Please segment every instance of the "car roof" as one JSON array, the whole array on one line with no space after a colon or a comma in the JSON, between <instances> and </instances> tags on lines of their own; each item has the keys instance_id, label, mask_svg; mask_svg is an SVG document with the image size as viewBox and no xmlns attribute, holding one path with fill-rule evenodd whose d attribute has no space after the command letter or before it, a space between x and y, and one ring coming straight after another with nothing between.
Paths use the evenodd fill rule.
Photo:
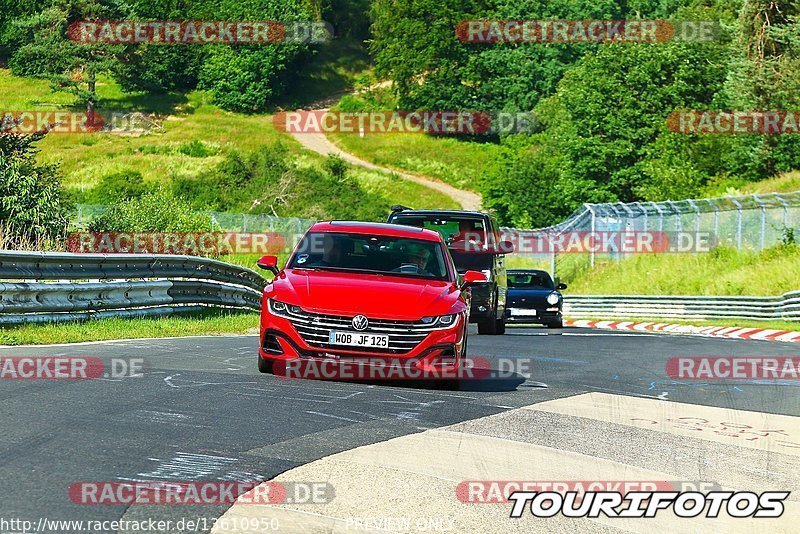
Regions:
<instances>
[{"instance_id":1,"label":"car roof","mask_svg":"<svg viewBox=\"0 0 800 534\"><path fill-rule=\"evenodd\" d=\"M488 218L489 214L477 211L461 210L425 210L409 209L407 210L400 210L396 211L391 215L428 215L451 216L466 216L473 217Z\"/></svg>"},{"instance_id":2,"label":"car roof","mask_svg":"<svg viewBox=\"0 0 800 534\"><path fill-rule=\"evenodd\" d=\"M385 223L378 223L359 221L325 221L316 223L308 230L315 232L333 232L359 234L367 234L432 241L442 242L443 241L439 233L435 231L416 227Z\"/></svg>"},{"instance_id":3,"label":"car roof","mask_svg":"<svg viewBox=\"0 0 800 534\"><path fill-rule=\"evenodd\" d=\"M532 269L507 269L507 274L545 274L549 276L549 272L544 270Z\"/></svg>"}]
</instances>

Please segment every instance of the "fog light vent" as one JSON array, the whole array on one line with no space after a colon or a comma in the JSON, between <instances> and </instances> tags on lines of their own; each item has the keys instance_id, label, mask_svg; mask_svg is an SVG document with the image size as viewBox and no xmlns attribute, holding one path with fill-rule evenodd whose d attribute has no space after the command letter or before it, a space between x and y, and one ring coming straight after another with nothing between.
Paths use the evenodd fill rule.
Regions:
<instances>
[{"instance_id":1,"label":"fog light vent","mask_svg":"<svg viewBox=\"0 0 800 534\"><path fill-rule=\"evenodd\" d=\"M283 349L282 349L277 337L273 334L266 334L263 339L262 345L263 351L274 354L279 354L283 353Z\"/></svg>"}]
</instances>

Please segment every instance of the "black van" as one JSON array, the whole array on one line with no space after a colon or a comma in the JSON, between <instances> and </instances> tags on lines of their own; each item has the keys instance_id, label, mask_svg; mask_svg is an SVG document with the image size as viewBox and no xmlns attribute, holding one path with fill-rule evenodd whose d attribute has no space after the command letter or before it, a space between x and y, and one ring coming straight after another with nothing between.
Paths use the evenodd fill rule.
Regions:
<instances>
[{"instance_id":1,"label":"black van","mask_svg":"<svg viewBox=\"0 0 800 534\"><path fill-rule=\"evenodd\" d=\"M501 242L500 230L493 218L487 213L471 211L443 210L416 210L400 206L394 206L386 222L431 229L440 233L447 244L459 273L462 274L468 270L477 270L485 273L488 282L473 287L470 321L478 324L478 334L505 334L506 313L507 279L504 255L513 251L513 245L509 242Z\"/></svg>"}]
</instances>

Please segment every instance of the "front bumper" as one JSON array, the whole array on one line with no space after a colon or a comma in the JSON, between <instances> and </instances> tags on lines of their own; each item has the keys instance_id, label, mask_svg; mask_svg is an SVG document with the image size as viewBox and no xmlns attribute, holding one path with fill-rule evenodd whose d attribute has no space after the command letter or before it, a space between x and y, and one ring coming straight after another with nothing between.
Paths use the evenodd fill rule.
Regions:
<instances>
[{"instance_id":1,"label":"front bumper","mask_svg":"<svg viewBox=\"0 0 800 534\"><path fill-rule=\"evenodd\" d=\"M493 292L490 284L472 286L471 291L471 299L470 322L473 323L483 319L496 318L497 311L493 299Z\"/></svg>"},{"instance_id":2,"label":"front bumper","mask_svg":"<svg viewBox=\"0 0 800 534\"><path fill-rule=\"evenodd\" d=\"M259 353L260 357L273 363L276 369L293 370L297 372L292 378L337 378L335 377L303 376L304 370L311 369L311 374L320 369L319 365L326 362L344 366L365 366L376 369L402 368L409 378L415 378L414 372L418 372L420 376L435 376L439 373L456 373L459 368L465 347L466 333L464 326L464 314L459 314L452 328L430 331L416 346L407 351L387 349L367 349L339 346L320 343L309 344L300 334L289 319L262 312L262 320ZM380 372L370 374L380 379Z\"/></svg>"},{"instance_id":3,"label":"front bumper","mask_svg":"<svg viewBox=\"0 0 800 534\"><path fill-rule=\"evenodd\" d=\"M550 307L552 308L531 308L509 307L506 311L506 323L529 324L545 324L562 320L562 313L560 308ZM531 312L535 312L535 315L530 315Z\"/></svg>"}]
</instances>

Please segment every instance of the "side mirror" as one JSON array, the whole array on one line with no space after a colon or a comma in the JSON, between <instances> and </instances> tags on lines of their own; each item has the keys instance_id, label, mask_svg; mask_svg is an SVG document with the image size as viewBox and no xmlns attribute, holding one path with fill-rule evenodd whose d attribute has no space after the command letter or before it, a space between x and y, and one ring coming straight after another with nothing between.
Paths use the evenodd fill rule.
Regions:
<instances>
[{"instance_id":1,"label":"side mirror","mask_svg":"<svg viewBox=\"0 0 800 534\"><path fill-rule=\"evenodd\" d=\"M513 253L515 249L513 241L509 241L505 240L507 241L502 241L500 244L500 248L499 253L504 254L509 254Z\"/></svg>"},{"instance_id":2,"label":"side mirror","mask_svg":"<svg viewBox=\"0 0 800 534\"><path fill-rule=\"evenodd\" d=\"M260 258L257 262L257 266L262 269L272 271L275 275L279 271L277 267L278 260L277 256L265 255Z\"/></svg>"},{"instance_id":3,"label":"side mirror","mask_svg":"<svg viewBox=\"0 0 800 534\"><path fill-rule=\"evenodd\" d=\"M467 287L468 286L484 283L488 281L487 277L482 273L478 271L467 271L463 276L463 286Z\"/></svg>"},{"instance_id":4,"label":"side mirror","mask_svg":"<svg viewBox=\"0 0 800 534\"><path fill-rule=\"evenodd\" d=\"M568 288L567 284L561 283L559 283L556 288L558 290L564 290Z\"/></svg>"}]
</instances>

